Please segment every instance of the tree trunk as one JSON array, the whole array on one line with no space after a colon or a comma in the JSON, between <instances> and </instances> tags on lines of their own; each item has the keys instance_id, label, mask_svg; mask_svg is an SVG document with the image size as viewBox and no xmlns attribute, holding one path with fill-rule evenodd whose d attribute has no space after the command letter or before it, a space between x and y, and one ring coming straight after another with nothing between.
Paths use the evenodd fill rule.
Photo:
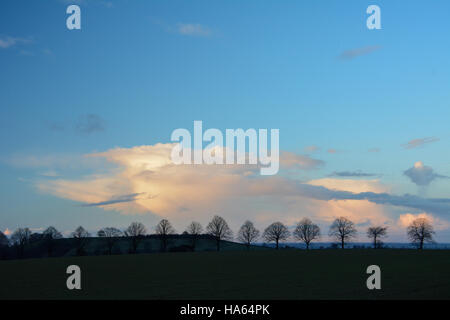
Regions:
<instances>
[{"instance_id":1,"label":"tree trunk","mask_svg":"<svg viewBox=\"0 0 450 320\"><path fill-rule=\"evenodd\" d=\"M276 250L278 250L279 246L279 241L277 238L276 243Z\"/></svg>"},{"instance_id":2,"label":"tree trunk","mask_svg":"<svg viewBox=\"0 0 450 320\"><path fill-rule=\"evenodd\" d=\"M306 242L306 249L309 250L309 242Z\"/></svg>"},{"instance_id":3,"label":"tree trunk","mask_svg":"<svg viewBox=\"0 0 450 320\"><path fill-rule=\"evenodd\" d=\"M344 249L344 240L342 237L341 242L341 248Z\"/></svg>"},{"instance_id":4,"label":"tree trunk","mask_svg":"<svg viewBox=\"0 0 450 320\"><path fill-rule=\"evenodd\" d=\"M423 239L420 239L420 250L424 249L423 248L424 239L423 241Z\"/></svg>"},{"instance_id":5,"label":"tree trunk","mask_svg":"<svg viewBox=\"0 0 450 320\"><path fill-rule=\"evenodd\" d=\"M220 238L217 238L217 251L220 251Z\"/></svg>"},{"instance_id":6,"label":"tree trunk","mask_svg":"<svg viewBox=\"0 0 450 320\"><path fill-rule=\"evenodd\" d=\"M374 236L374 249L378 248L377 247L377 238L378 237Z\"/></svg>"}]
</instances>

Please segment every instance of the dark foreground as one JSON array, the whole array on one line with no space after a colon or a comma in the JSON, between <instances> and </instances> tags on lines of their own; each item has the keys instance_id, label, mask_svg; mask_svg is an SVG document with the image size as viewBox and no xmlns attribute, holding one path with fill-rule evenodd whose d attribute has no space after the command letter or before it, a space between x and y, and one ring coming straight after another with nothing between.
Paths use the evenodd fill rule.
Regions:
<instances>
[{"instance_id":1,"label":"dark foreground","mask_svg":"<svg viewBox=\"0 0 450 320\"><path fill-rule=\"evenodd\" d=\"M205 252L79 257L0 261L0 299L450 299L450 250L426 250L422 252L410 250L316 250L309 252L301 250L266 251ZM69 291L66 287L66 267L73 264L79 265L82 273L82 290ZM366 267L373 264L380 265L382 277L382 290L369 291L366 286Z\"/></svg>"}]
</instances>

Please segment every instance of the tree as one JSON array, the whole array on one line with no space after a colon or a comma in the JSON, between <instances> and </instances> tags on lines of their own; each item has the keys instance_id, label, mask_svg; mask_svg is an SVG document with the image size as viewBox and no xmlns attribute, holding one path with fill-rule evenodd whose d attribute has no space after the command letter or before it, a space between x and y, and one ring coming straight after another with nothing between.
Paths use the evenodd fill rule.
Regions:
<instances>
[{"instance_id":1,"label":"tree","mask_svg":"<svg viewBox=\"0 0 450 320\"><path fill-rule=\"evenodd\" d=\"M47 248L49 258L50 256L51 258L54 249L55 241L56 239L60 239L63 237L61 233L54 227L50 225L43 233L43 238L45 241Z\"/></svg>"},{"instance_id":2,"label":"tree","mask_svg":"<svg viewBox=\"0 0 450 320\"><path fill-rule=\"evenodd\" d=\"M250 245L258 239L260 234L259 230L256 229L251 221L246 221L241 227L238 232L238 240L241 242L246 244L248 249L250 248Z\"/></svg>"},{"instance_id":3,"label":"tree","mask_svg":"<svg viewBox=\"0 0 450 320\"><path fill-rule=\"evenodd\" d=\"M330 227L329 236L334 238L341 243L341 247L343 250L345 246L345 242L349 241L357 236L357 231L354 224L351 220L344 217L336 218Z\"/></svg>"},{"instance_id":4,"label":"tree","mask_svg":"<svg viewBox=\"0 0 450 320\"><path fill-rule=\"evenodd\" d=\"M137 249L137 248L143 237L146 233L146 229L144 225L142 223L138 222L134 222L125 230L124 234L131 239L131 253L136 253Z\"/></svg>"},{"instance_id":5,"label":"tree","mask_svg":"<svg viewBox=\"0 0 450 320\"><path fill-rule=\"evenodd\" d=\"M155 232L159 237L161 241L161 249L163 252L167 250L168 235L174 234L175 230L171 224L167 219L162 219L157 225L155 228Z\"/></svg>"},{"instance_id":6,"label":"tree","mask_svg":"<svg viewBox=\"0 0 450 320\"><path fill-rule=\"evenodd\" d=\"M4 233L0 231L0 247L5 247L9 245L9 241L7 237Z\"/></svg>"},{"instance_id":7,"label":"tree","mask_svg":"<svg viewBox=\"0 0 450 320\"><path fill-rule=\"evenodd\" d=\"M195 249L198 237L203 233L203 228L201 224L197 222L194 221L187 227L185 232L191 236L192 240L192 250L195 251Z\"/></svg>"},{"instance_id":8,"label":"tree","mask_svg":"<svg viewBox=\"0 0 450 320\"><path fill-rule=\"evenodd\" d=\"M206 230L207 234L211 235L211 236L215 237L216 241L217 249L218 252L220 249L220 241L223 240L231 240L232 238L232 234L233 234L226 221L221 217L216 215L217 216L214 216L212 220L207 226Z\"/></svg>"},{"instance_id":9,"label":"tree","mask_svg":"<svg viewBox=\"0 0 450 320\"><path fill-rule=\"evenodd\" d=\"M425 218L416 218L407 228L407 235L411 242L417 245L420 250L423 249L424 242L434 242L433 235L435 233L433 227L429 220Z\"/></svg>"},{"instance_id":10,"label":"tree","mask_svg":"<svg viewBox=\"0 0 450 320\"><path fill-rule=\"evenodd\" d=\"M314 240L318 239L320 236L320 229L318 225L314 224L311 220L307 218L303 218L297 225L296 228L293 233L295 239L302 241L306 244L306 249L309 249L310 243Z\"/></svg>"},{"instance_id":11,"label":"tree","mask_svg":"<svg viewBox=\"0 0 450 320\"><path fill-rule=\"evenodd\" d=\"M9 245L9 240L7 236L2 232L0 230L0 259L6 258L5 257L7 253L7 248Z\"/></svg>"},{"instance_id":12,"label":"tree","mask_svg":"<svg viewBox=\"0 0 450 320\"><path fill-rule=\"evenodd\" d=\"M19 258L22 258L24 253L24 249L26 245L28 243L32 233L29 228L19 228L12 234L11 238L11 242L15 245L18 250L18 254Z\"/></svg>"},{"instance_id":13,"label":"tree","mask_svg":"<svg viewBox=\"0 0 450 320\"><path fill-rule=\"evenodd\" d=\"M85 249L84 251L85 246L87 243L90 236L90 233L87 231L81 226L80 226L70 235L75 239L76 247L76 254L79 255L84 255L85 253Z\"/></svg>"},{"instance_id":14,"label":"tree","mask_svg":"<svg viewBox=\"0 0 450 320\"><path fill-rule=\"evenodd\" d=\"M100 237L105 239L106 241L107 246L108 250L108 254L111 256L114 245L123 234L119 229L112 227L106 227L98 231L97 235Z\"/></svg>"},{"instance_id":15,"label":"tree","mask_svg":"<svg viewBox=\"0 0 450 320\"><path fill-rule=\"evenodd\" d=\"M381 243L382 243L380 239L384 237L387 237L387 227L379 226L375 226L373 227L369 227L367 231L367 234L368 238L373 239L374 248L376 249L376 248L380 247Z\"/></svg>"},{"instance_id":16,"label":"tree","mask_svg":"<svg viewBox=\"0 0 450 320\"><path fill-rule=\"evenodd\" d=\"M279 247L279 241L287 240L290 235L290 233L287 228L283 223L279 222L275 222L270 225L264 230L263 237L265 241L270 242L275 241L276 245L276 246L277 251Z\"/></svg>"}]
</instances>

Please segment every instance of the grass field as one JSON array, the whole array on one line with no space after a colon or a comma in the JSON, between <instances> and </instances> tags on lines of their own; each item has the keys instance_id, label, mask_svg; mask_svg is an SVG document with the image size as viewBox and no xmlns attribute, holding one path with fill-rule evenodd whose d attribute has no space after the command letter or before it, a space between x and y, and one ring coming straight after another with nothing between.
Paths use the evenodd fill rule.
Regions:
<instances>
[{"instance_id":1,"label":"grass field","mask_svg":"<svg viewBox=\"0 0 450 320\"><path fill-rule=\"evenodd\" d=\"M450 251L440 250L426 250L422 252L411 250L315 250L308 252L301 250L261 251L163 253L132 255L73 257L4 261L0 261L0 299L450 299ZM82 272L82 290L69 291L66 287L66 267L72 264L80 265ZM382 290L369 291L366 287L366 267L373 264L379 265L382 272Z\"/></svg>"}]
</instances>

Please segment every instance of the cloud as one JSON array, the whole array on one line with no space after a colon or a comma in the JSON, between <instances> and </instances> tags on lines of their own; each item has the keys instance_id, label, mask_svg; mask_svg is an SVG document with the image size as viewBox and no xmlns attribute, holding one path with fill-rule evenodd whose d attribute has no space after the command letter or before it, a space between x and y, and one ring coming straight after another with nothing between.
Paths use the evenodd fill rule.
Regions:
<instances>
[{"instance_id":1,"label":"cloud","mask_svg":"<svg viewBox=\"0 0 450 320\"><path fill-rule=\"evenodd\" d=\"M415 219L420 218L424 218L428 220L432 224L434 229L438 231L447 229L450 227L450 223L448 221L444 220L443 220L430 214L423 212L424 213L414 214L409 213L403 214L401 214L398 219L397 224L399 227L404 228L408 227Z\"/></svg>"},{"instance_id":2,"label":"cloud","mask_svg":"<svg viewBox=\"0 0 450 320\"><path fill-rule=\"evenodd\" d=\"M334 149L330 148L332 149L328 149L327 152L327 153L334 154L338 153L338 150Z\"/></svg>"},{"instance_id":3,"label":"cloud","mask_svg":"<svg viewBox=\"0 0 450 320\"><path fill-rule=\"evenodd\" d=\"M367 151L370 152L377 153L381 151L379 148L372 148Z\"/></svg>"},{"instance_id":4,"label":"cloud","mask_svg":"<svg viewBox=\"0 0 450 320\"><path fill-rule=\"evenodd\" d=\"M206 37L211 35L212 31L207 27L200 24L188 24L180 23L176 25L176 30L180 35L195 36Z\"/></svg>"},{"instance_id":5,"label":"cloud","mask_svg":"<svg viewBox=\"0 0 450 320\"><path fill-rule=\"evenodd\" d=\"M63 124L56 122L47 122L46 125L50 131L61 132L65 130L65 126Z\"/></svg>"},{"instance_id":6,"label":"cloud","mask_svg":"<svg viewBox=\"0 0 450 320\"><path fill-rule=\"evenodd\" d=\"M99 202L91 203L86 203L81 206L88 207L100 207L115 204L136 201L138 196L144 194L142 193L134 193L134 194L115 196L113 197L109 200Z\"/></svg>"},{"instance_id":7,"label":"cloud","mask_svg":"<svg viewBox=\"0 0 450 320\"><path fill-rule=\"evenodd\" d=\"M426 137L424 138L414 139L403 145L402 146L406 149L411 149L424 146L424 145L435 142L439 141L440 139L436 137Z\"/></svg>"},{"instance_id":8,"label":"cloud","mask_svg":"<svg viewBox=\"0 0 450 320\"><path fill-rule=\"evenodd\" d=\"M359 171L340 171L338 172L336 171L332 173L331 172L330 176L345 177L374 177L379 176L378 174L368 173L363 172Z\"/></svg>"},{"instance_id":9,"label":"cloud","mask_svg":"<svg viewBox=\"0 0 450 320\"><path fill-rule=\"evenodd\" d=\"M318 169L324 165L324 161L312 158L306 155L300 155L290 152L281 152L280 159L280 164L282 168L297 169L305 170Z\"/></svg>"},{"instance_id":10,"label":"cloud","mask_svg":"<svg viewBox=\"0 0 450 320\"><path fill-rule=\"evenodd\" d=\"M308 146L304 148L304 151L307 153L313 153L321 150L320 149L318 146L312 145L310 146Z\"/></svg>"},{"instance_id":11,"label":"cloud","mask_svg":"<svg viewBox=\"0 0 450 320\"><path fill-rule=\"evenodd\" d=\"M425 186L429 185L432 181L438 178L447 178L449 177L445 176L435 173L433 169L429 166L425 166L422 161L419 161L414 164L414 166L403 172L405 173L403 174L410 178L412 182L419 186Z\"/></svg>"},{"instance_id":12,"label":"cloud","mask_svg":"<svg viewBox=\"0 0 450 320\"><path fill-rule=\"evenodd\" d=\"M10 236L12 233L12 231L7 228L6 228L3 233L5 234L3 235Z\"/></svg>"},{"instance_id":13,"label":"cloud","mask_svg":"<svg viewBox=\"0 0 450 320\"><path fill-rule=\"evenodd\" d=\"M344 51L339 55L339 59L344 60L351 60L360 56L366 55L381 49L381 46L365 46L367 47L358 48Z\"/></svg>"},{"instance_id":14,"label":"cloud","mask_svg":"<svg viewBox=\"0 0 450 320\"><path fill-rule=\"evenodd\" d=\"M0 37L0 48L4 49L12 47L18 45L31 43L33 41L32 40L28 38L24 38L5 36L7 37Z\"/></svg>"},{"instance_id":15,"label":"cloud","mask_svg":"<svg viewBox=\"0 0 450 320\"><path fill-rule=\"evenodd\" d=\"M94 114L87 114L80 116L75 126L76 131L85 134L89 134L97 132L100 132L105 130L104 120L98 115Z\"/></svg>"},{"instance_id":16,"label":"cloud","mask_svg":"<svg viewBox=\"0 0 450 320\"><path fill-rule=\"evenodd\" d=\"M104 165L99 164L90 170L92 173L76 178L61 178L37 180L36 186L40 191L62 198L80 202L83 207L99 207L105 210L113 210L125 214L144 214L148 213L161 217L165 217L180 225L195 219L205 224L215 214L223 215L233 228L238 228L243 221L243 217L252 220L261 227L277 219L293 226L300 217L308 216L319 222L329 223L335 216L343 215L351 217L357 224L384 223L392 221L393 210L412 210L436 215L447 214L450 210L450 199L432 199L409 195L390 195L390 188L375 179L338 179L328 178L305 181L288 178L283 175L269 176L260 176L256 167L245 165L173 165L170 156L173 144L159 144L147 146L138 146L130 148L115 148L99 153L89 154L84 157L99 160ZM288 153L282 153L281 162L297 169L314 169L317 163Z\"/></svg>"}]
</instances>

